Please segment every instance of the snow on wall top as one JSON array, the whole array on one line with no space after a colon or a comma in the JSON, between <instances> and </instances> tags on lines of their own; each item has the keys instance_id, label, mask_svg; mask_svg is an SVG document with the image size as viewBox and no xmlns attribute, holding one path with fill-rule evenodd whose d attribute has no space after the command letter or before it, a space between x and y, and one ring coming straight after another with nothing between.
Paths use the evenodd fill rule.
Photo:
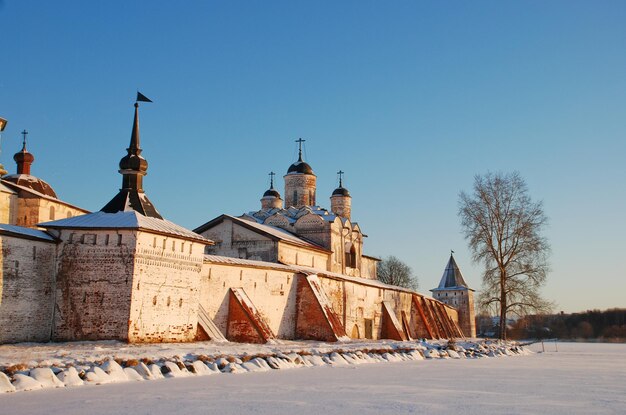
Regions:
<instances>
[{"instance_id":1,"label":"snow on wall top","mask_svg":"<svg viewBox=\"0 0 626 415\"><path fill-rule=\"evenodd\" d=\"M38 224L38 226L49 228L90 229L132 229L154 231L158 233L172 235L201 242L207 244L212 244L212 241L198 234L167 220L144 216L136 211L109 213L99 211L94 213Z\"/></svg>"},{"instance_id":2,"label":"snow on wall top","mask_svg":"<svg viewBox=\"0 0 626 415\"><path fill-rule=\"evenodd\" d=\"M338 273L331 272L324 269L313 268L304 266L260 261L213 255L204 254L204 258L206 262L221 264L227 264L254 267L268 268L273 269L301 273L305 275L320 275L335 279L348 281L383 289L391 289L424 296L424 295L415 291L402 287L386 284L376 280L359 277L350 276Z\"/></svg>"},{"instance_id":3,"label":"snow on wall top","mask_svg":"<svg viewBox=\"0 0 626 415\"><path fill-rule=\"evenodd\" d=\"M26 236L26 237L39 239L47 241L54 241L53 237L45 232L40 230L13 225L5 224L0 224L0 233L4 233L16 236Z\"/></svg>"},{"instance_id":4,"label":"snow on wall top","mask_svg":"<svg viewBox=\"0 0 626 415\"><path fill-rule=\"evenodd\" d=\"M205 254L204 257L205 261L212 263L220 264L239 265L243 266L267 268L284 271L295 272L302 272L296 269L292 266L279 263L266 262L257 260L242 259L238 258L214 255ZM309 275L315 274L316 273L307 271L302 273Z\"/></svg>"}]
</instances>

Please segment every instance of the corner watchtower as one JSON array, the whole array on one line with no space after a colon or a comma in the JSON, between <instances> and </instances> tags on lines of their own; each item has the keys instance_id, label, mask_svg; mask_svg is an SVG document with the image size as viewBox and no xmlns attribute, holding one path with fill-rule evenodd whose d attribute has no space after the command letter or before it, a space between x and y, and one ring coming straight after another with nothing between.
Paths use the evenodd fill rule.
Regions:
<instances>
[{"instance_id":1,"label":"corner watchtower","mask_svg":"<svg viewBox=\"0 0 626 415\"><path fill-rule=\"evenodd\" d=\"M433 294L434 298L458 310L459 324L465 336L474 338L476 335L475 314L474 301L474 290L468 287L455 260L452 251L450 257L445 269L438 287L430 290Z\"/></svg>"}]
</instances>

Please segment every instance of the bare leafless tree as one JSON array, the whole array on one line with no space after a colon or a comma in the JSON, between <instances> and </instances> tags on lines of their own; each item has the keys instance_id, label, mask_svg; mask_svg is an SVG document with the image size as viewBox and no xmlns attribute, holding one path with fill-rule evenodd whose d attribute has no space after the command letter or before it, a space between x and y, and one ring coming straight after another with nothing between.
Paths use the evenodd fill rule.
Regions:
<instances>
[{"instance_id":1,"label":"bare leafless tree","mask_svg":"<svg viewBox=\"0 0 626 415\"><path fill-rule=\"evenodd\" d=\"M507 315L524 315L530 312L544 312L550 309L551 303L542 298L539 291L546 280L546 276L549 269L548 258L550 247L542 232L547 222L541 202L532 202L526 184L518 172L512 173L488 173L483 176L476 175L472 194L461 192L459 198L459 213L463 233L472 252L474 262L484 264L483 285L477 300L482 309L499 314L500 339L506 339Z\"/></svg>"},{"instance_id":2,"label":"bare leafless tree","mask_svg":"<svg viewBox=\"0 0 626 415\"><path fill-rule=\"evenodd\" d=\"M394 256L390 256L385 258L378 264L377 273L378 280L384 283L403 287L415 290L418 288L418 278L413 275L412 268Z\"/></svg>"}]
</instances>

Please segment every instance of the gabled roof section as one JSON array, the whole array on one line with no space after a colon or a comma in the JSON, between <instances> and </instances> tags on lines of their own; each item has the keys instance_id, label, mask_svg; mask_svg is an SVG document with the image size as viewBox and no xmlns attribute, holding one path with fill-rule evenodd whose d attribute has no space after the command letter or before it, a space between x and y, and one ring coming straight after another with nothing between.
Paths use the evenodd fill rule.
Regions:
<instances>
[{"instance_id":1,"label":"gabled roof section","mask_svg":"<svg viewBox=\"0 0 626 415\"><path fill-rule=\"evenodd\" d=\"M52 236L45 232L40 230L13 225L5 224L0 224L0 234L28 239L39 240L49 242L54 242L55 240Z\"/></svg>"},{"instance_id":2,"label":"gabled roof section","mask_svg":"<svg viewBox=\"0 0 626 415\"><path fill-rule=\"evenodd\" d=\"M221 223L226 220L230 220L239 225L253 231L264 235L274 240L281 241L290 244L300 246L325 252L330 252L330 251L312 242L297 236L283 229L269 225L261 224L255 221L243 219L224 214L202 225L194 230L194 232L201 233Z\"/></svg>"},{"instance_id":3,"label":"gabled roof section","mask_svg":"<svg viewBox=\"0 0 626 415\"><path fill-rule=\"evenodd\" d=\"M452 254L451 254L448 262L445 269L438 287L429 291L453 289L469 289L469 288L464 280L460 270Z\"/></svg>"},{"instance_id":4,"label":"gabled roof section","mask_svg":"<svg viewBox=\"0 0 626 415\"><path fill-rule=\"evenodd\" d=\"M133 210L125 212L107 213L101 211L89 214L77 216L70 218L47 222L38 224L37 226L54 229L125 229L142 230L156 233L168 236L174 236L203 243L207 245L213 244L213 241L174 223L164 219L145 216Z\"/></svg>"}]
</instances>

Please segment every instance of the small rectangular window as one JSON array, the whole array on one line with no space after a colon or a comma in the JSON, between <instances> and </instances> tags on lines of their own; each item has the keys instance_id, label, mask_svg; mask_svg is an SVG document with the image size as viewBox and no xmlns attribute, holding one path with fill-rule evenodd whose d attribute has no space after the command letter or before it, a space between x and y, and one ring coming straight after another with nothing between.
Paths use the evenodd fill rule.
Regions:
<instances>
[{"instance_id":1,"label":"small rectangular window","mask_svg":"<svg viewBox=\"0 0 626 415\"><path fill-rule=\"evenodd\" d=\"M110 236L111 235L107 234L105 236L105 243L104 241L105 246L108 246L109 244L109 240Z\"/></svg>"},{"instance_id":2,"label":"small rectangular window","mask_svg":"<svg viewBox=\"0 0 626 415\"><path fill-rule=\"evenodd\" d=\"M122 236L123 235L119 234L117 236L117 245L120 246L122 245Z\"/></svg>"}]
</instances>

